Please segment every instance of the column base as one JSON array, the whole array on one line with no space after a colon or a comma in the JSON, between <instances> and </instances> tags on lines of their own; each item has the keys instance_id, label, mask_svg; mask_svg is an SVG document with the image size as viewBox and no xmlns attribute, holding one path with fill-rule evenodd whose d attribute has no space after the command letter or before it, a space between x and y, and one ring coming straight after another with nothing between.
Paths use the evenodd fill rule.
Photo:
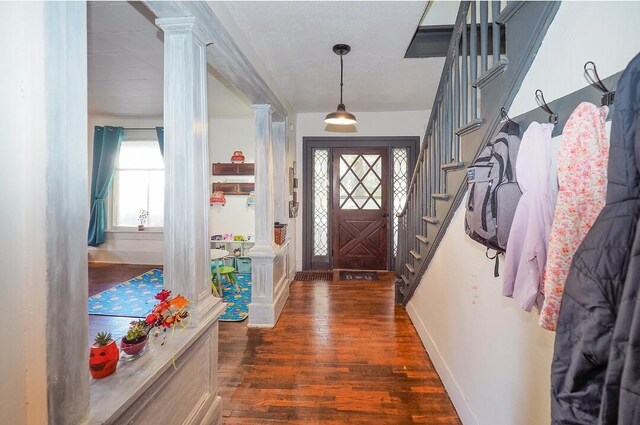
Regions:
<instances>
[{"instance_id":1,"label":"column base","mask_svg":"<svg viewBox=\"0 0 640 425\"><path fill-rule=\"evenodd\" d=\"M280 284L273 302L263 303L252 303L249 307L250 313L248 327L256 327L273 328L275 325L284 307L289 296L289 279L285 279Z\"/></svg>"}]
</instances>

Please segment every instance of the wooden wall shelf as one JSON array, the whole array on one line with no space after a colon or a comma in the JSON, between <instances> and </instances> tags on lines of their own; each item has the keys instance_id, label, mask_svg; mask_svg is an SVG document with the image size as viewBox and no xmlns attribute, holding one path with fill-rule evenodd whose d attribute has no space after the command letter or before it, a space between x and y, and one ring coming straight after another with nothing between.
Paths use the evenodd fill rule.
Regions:
<instances>
[{"instance_id":1,"label":"wooden wall shelf","mask_svg":"<svg viewBox=\"0 0 640 425\"><path fill-rule=\"evenodd\" d=\"M249 195L249 193L255 189L255 183L241 183L232 182L228 183L213 183L212 192L219 191L223 191L225 196L230 195Z\"/></svg>"},{"instance_id":2,"label":"wooden wall shelf","mask_svg":"<svg viewBox=\"0 0 640 425\"><path fill-rule=\"evenodd\" d=\"M212 163L212 175L254 175L255 171L255 163Z\"/></svg>"}]
</instances>

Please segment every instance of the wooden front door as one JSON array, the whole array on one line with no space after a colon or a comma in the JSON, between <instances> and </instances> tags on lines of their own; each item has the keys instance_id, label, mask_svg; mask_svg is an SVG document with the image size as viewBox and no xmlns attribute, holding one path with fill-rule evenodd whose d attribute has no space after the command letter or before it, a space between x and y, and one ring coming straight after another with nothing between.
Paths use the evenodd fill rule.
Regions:
<instances>
[{"instance_id":1,"label":"wooden front door","mask_svg":"<svg viewBox=\"0 0 640 425\"><path fill-rule=\"evenodd\" d=\"M334 268L346 269L387 270L388 216L388 166L387 149L383 147L368 147L366 148L334 148L332 157L333 177L333 227L332 232L333 264Z\"/></svg>"}]
</instances>

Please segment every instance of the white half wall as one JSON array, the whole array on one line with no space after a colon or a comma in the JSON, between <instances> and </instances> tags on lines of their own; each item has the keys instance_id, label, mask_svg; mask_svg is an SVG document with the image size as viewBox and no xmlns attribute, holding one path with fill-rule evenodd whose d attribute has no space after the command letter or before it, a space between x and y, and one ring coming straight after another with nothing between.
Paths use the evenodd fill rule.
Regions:
<instances>
[{"instance_id":1,"label":"white half wall","mask_svg":"<svg viewBox=\"0 0 640 425\"><path fill-rule=\"evenodd\" d=\"M327 131L324 121L325 113L301 113L297 115L295 132L296 136L296 175L299 180L298 199L300 207L296 222L297 231L295 235L296 247L296 270L302 270L302 236L303 204L305 195L300 188L304 188L303 175L303 137L355 137L370 136L374 137L391 136L419 136L421 141L424 135L430 112L429 110L415 111L369 112L359 112L349 111L356 115L358 122L355 132L346 133Z\"/></svg>"},{"instance_id":2,"label":"white half wall","mask_svg":"<svg viewBox=\"0 0 640 425\"><path fill-rule=\"evenodd\" d=\"M534 425L550 423L550 369L555 334L538 327L538 314L522 312L514 301L501 295L502 277L493 278L494 262L485 258L485 249L468 238L463 230L464 208L458 210L421 283L406 308L464 424L521 425ZM588 85L582 74L584 62L594 60L602 79L622 70L640 49L640 27L636 22L640 12L640 2L563 2L554 20L511 108L510 115L515 116L537 107L533 94L537 88L542 89L548 102ZM606 22L607 31L597 30Z\"/></svg>"}]
</instances>

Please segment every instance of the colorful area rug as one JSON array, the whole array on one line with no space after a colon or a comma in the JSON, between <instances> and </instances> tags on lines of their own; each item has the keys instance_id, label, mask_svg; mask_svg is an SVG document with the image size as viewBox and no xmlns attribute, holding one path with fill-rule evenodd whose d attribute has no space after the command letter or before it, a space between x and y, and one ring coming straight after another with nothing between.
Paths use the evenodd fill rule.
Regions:
<instances>
[{"instance_id":1,"label":"colorful area rug","mask_svg":"<svg viewBox=\"0 0 640 425\"><path fill-rule=\"evenodd\" d=\"M163 288L163 275L161 270L154 269L93 296L88 299L88 312L92 315L115 316L141 318L146 316L157 302L154 296ZM220 317L220 321L241 321L248 317L248 306L251 301L251 274L239 274L235 275L240 291L236 291L234 286L223 279L223 302L227 303L226 312Z\"/></svg>"},{"instance_id":2,"label":"colorful area rug","mask_svg":"<svg viewBox=\"0 0 640 425\"><path fill-rule=\"evenodd\" d=\"M339 271L339 280L361 280L374 281L379 279L377 272L373 272L351 271Z\"/></svg>"},{"instance_id":3,"label":"colorful area rug","mask_svg":"<svg viewBox=\"0 0 640 425\"><path fill-rule=\"evenodd\" d=\"M163 286L163 278L162 271L158 269L153 269L147 272L100 293L88 298L88 306L89 314L108 316L139 317L146 317L158 300L154 298L155 294L161 291Z\"/></svg>"},{"instance_id":4,"label":"colorful area rug","mask_svg":"<svg viewBox=\"0 0 640 425\"><path fill-rule=\"evenodd\" d=\"M223 285L223 295L222 300L227 303L226 311L219 318L220 321L242 321L248 317L248 306L251 302L251 273L236 273L235 276L240 292L236 291L235 287L224 278L222 279Z\"/></svg>"}]
</instances>

